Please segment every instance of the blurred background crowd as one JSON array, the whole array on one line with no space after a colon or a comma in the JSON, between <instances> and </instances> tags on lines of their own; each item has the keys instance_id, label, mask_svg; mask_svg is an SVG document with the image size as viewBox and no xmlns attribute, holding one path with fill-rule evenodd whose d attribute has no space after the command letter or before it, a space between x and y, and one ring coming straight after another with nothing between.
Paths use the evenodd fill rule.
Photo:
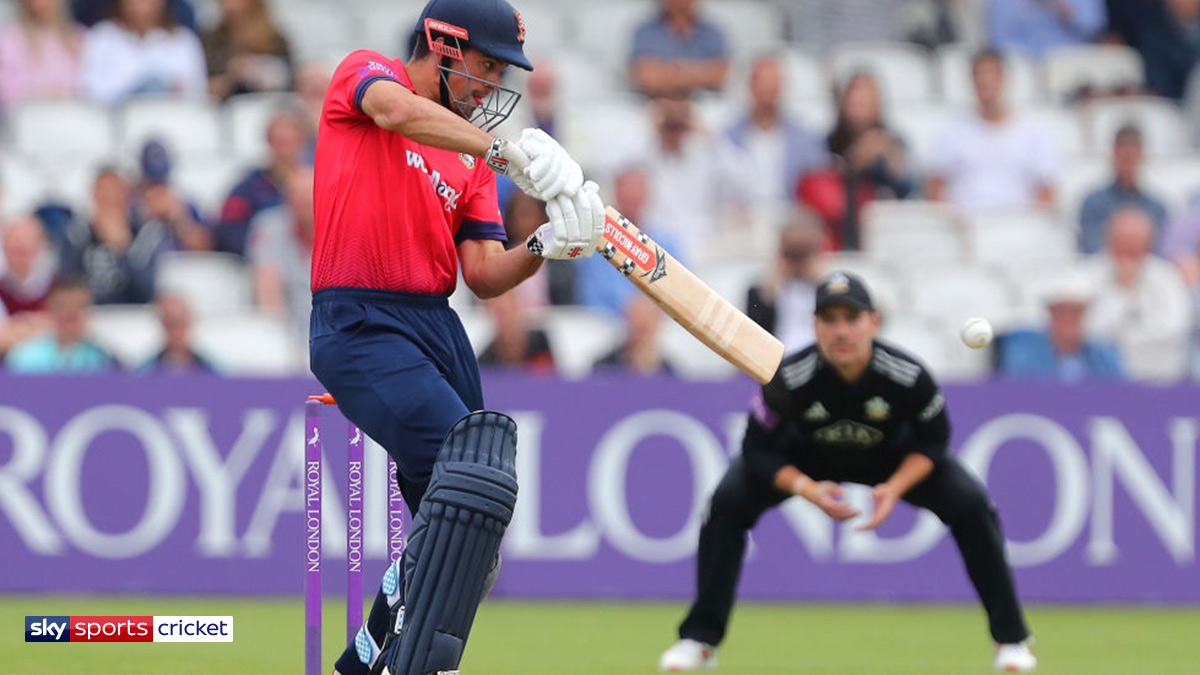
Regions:
<instances>
[{"instance_id":1,"label":"blurred background crowd","mask_svg":"<svg viewBox=\"0 0 1200 675\"><path fill-rule=\"evenodd\" d=\"M1192 78L1200 52L1200 0L517 0L536 71L510 74L525 96L501 134L536 125L559 139L598 181L612 204L794 350L810 341L814 281L833 268L854 271L866 278L884 315L884 336L910 348L946 381L1002 378L1179 382L1199 377L1200 214L1200 78ZM343 56L360 47L404 58L423 0L3 0L0 4L0 355L13 373L183 370L268 376L305 373L312 218L312 157L321 104L331 72ZM485 365L577 377L608 369L706 379L734 377L732 367L713 357L597 257L579 264L554 262L508 295L480 304L463 288L452 298ZM503 184L500 204L512 242L519 243L545 219L542 204ZM972 352L957 342L956 327L968 316L986 316L1001 333L991 348ZM555 340L566 331L587 340Z\"/></svg>"}]
</instances>

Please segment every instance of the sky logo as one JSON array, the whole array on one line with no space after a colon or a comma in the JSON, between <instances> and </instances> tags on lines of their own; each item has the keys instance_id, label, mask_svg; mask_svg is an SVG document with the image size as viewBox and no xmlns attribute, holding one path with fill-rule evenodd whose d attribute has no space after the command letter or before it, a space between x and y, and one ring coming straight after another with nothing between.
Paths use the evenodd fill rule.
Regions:
<instances>
[{"instance_id":1,"label":"sky logo","mask_svg":"<svg viewBox=\"0 0 1200 675\"><path fill-rule=\"evenodd\" d=\"M70 642L70 616L25 616L25 642Z\"/></svg>"}]
</instances>

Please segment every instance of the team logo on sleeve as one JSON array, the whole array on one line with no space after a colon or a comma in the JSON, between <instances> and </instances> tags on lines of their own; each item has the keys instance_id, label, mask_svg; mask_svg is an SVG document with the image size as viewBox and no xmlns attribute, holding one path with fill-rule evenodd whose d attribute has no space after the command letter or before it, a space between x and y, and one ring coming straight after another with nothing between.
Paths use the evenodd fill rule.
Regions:
<instances>
[{"instance_id":1,"label":"team logo on sleeve","mask_svg":"<svg viewBox=\"0 0 1200 675\"><path fill-rule=\"evenodd\" d=\"M459 157L463 164L470 170L474 170L476 163L476 159L474 156L467 153L460 153Z\"/></svg>"},{"instance_id":2,"label":"team logo on sleeve","mask_svg":"<svg viewBox=\"0 0 1200 675\"><path fill-rule=\"evenodd\" d=\"M876 396L865 402L865 413L867 418L873 421L882 421L887 419L890 415L890 405L880 397Z\"/></svg>"},{"instance_id":3,"label":"team logo on sleeve","mask_svg":"<svg viewBox=\"0 0 1200 675\"><path fill-rule=\"evenodd\" d=\"M937 414L943 410L945 403L944 395L939 390L923 410L919 413L918 417L921 422L927 422L933 419Z\"/></svg>"}]
</instances>

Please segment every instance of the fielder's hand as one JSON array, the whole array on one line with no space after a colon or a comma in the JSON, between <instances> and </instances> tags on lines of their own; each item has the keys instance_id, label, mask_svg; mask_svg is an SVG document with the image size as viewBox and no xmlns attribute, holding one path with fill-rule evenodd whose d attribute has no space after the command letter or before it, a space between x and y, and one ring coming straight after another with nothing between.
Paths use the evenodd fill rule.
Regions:
<instances>
[{"instance_id":1,"label":"fielder's hand","mask_svg":"<svg viewBox=\"0 0 1200 675\"><path fill-rule=\"evenodd\" d=\"M526 244L531 252L541 257L555 259L572 259L590 257L603 235L605 219L605 209L598 195L598 187L593 181L587 181L571 196L559 195L546 202L546 210L550 220L539 228L527 239Z\"/></svg>"},{"instance_id":2,"label":"fielder's hand","mask_svg":"<svg viewBox=\"0 0 1200 675\"><path fill-rule=\"evenodd\" d=\"M875 504L871 519L866 523L856 528L861 531L873 530L877 528L887 520L901 496L898 490L886 482L873 487L872 494Z\"/></svg>"},{"instance_id":3,"label":"fielder's hand","mask_svg":"<svg viewBox=\"0 0 1200 675\"><path fill-rule=\"evenodd\" d=\"M841 485L830 481L818 481L807 489L807 498L820 508L828 515L836 520L848 520L859 515L860 511L847 503L840 500L844 490Z\"/></svg>"}]
</instances>

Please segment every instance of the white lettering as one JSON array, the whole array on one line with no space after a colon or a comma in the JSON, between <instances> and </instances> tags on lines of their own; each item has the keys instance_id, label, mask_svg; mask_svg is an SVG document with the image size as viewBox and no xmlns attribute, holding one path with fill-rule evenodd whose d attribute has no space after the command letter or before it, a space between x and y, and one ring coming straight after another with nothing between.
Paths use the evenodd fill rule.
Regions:
<instances>
[{"instance_id":1,"label":"white lettering","mask_svg":"<svg viewBox=\"0 0 1200 675\"><path fill-rule=\"evenodd\" d=\"M1173 446L1174 499L1121 422L1110 416L1090 419L1089 427L1092 449L1094 495L1091 525L1091 535L1086 554L1089 564L1110 565L1117 559L1119 551L1114 540L1114 484L1118 478L1176 562L1184 564L1194 561L1195 487L1195 448L1197 436L1197 425L1194 419L1173 419L1170 426Z\"/></svg>"},{"instance_id":2,"label":"white lettering","mask_svg":"<svg viewBox=\"0 0 1200 675\"><path fill-rule=\"evenodd\" d=\"M276 415L272 410L252 409L245 412L241 432L228 455L223 458L212 440L208 417L203 410L195 408L167 409L165 416L167 422L180 440L180 447L195 479L200 497L200 530L196 543L197 550L201 555L213 557L227 557L235 551L237 540L236 529L236 499L239 487L249 467L262 451L265 442L276 426Z\"/></svg>"},{"instance_id":3,"label":"white lettering","mask_svg":"<svg viewBox=\"0 0 1200 675\"><path fill-rule=\"evenodd\" d=\"M14 529L32 552L41 555L56 555L64 552L64 542L28 486L42 472L48 444L47 436L40 423L27 412L7 406L0 406L0 432L6 433L12 440L11 458L0 467L0 510L6 514Z\"/></svg>"},{"instance_id":4,"label":"white lettering","mask_svg":"<svg viewBox=\"0 0 1200 675\"><path fill-rule=\"evenodd\" d=\"M156 418L142 410L128 406L113 405L91 408L67 422L57 436L45 476L45 494L48 507L73 544L94 555L106 558L133 558L155 548L171 531L178 521L186 496L186 472L169 437ZM81 479L83 460L94 438L113 430L126 432L138 439L147 459L149 470L148 490L145 509L137 524L125 532L112 534L99 531L92 524L82 503ZM128 485L105 485L108 490L128 490Z\"/></svg>"},{"instance_id":5,"label":"white lettering","mask_svg":"<svg viewBox=\"0 0 1200 675\"><path fill-rule=\"evenodd\" d=\"M1047 452L1054 470L1056 482L1056 504L1046 531L1036 540L1025 542L1008 542L1008 550L1013 566L1034 566L1050 561L1062 554L1077 539L1086 521L1088 501L1088 476L1087 463L1082 450L1072 435L1055 421L1037 415L1017 413L995 418L979 427L964 444L961 459L978 474L986 485L988 469L994 455L1005 442L1016 439L1028 439L1037 443Z\"/></svg>"},{"instance_id":6,"label":"white lettering","mask_svg":"<svg viewBox=\"0 0 1200 675\"><path fill-rule=\"evenodd\" d=\"M702 514L711 492L722 475L727 462L720 443L706 427L689 415L669 410L650 410L627 417L613 426L598 443L589 472L588 495L592 513L614 547L636 560L663 563L682 559L694 553ZM643 438L664 435L677 439L689 456L693 478L692 502L687 519L679 531L671 537L658 539L643 534L632 521L625 492L627 466L634 449Z\"/></svg>"},{"instance_id":7,"label":"white lettering","mask_svg":"<svg viewBox=\"0 0 1200 675\"><path fill-rule=\"evenodd\" d=\"M552 535L544 534L541 529L541 489L542 484L541 461L541 440L543 429L543 415L535 412L510 412L519 430L519 450L516 457L517 473L520 479L520 497L517 502L512 521L506 532L504 543L506 554L516 559L561 560L585 560L594 556L599 546L600 537L593 523L586 518L566 532Z\"/></svg>"}]
</instances>

